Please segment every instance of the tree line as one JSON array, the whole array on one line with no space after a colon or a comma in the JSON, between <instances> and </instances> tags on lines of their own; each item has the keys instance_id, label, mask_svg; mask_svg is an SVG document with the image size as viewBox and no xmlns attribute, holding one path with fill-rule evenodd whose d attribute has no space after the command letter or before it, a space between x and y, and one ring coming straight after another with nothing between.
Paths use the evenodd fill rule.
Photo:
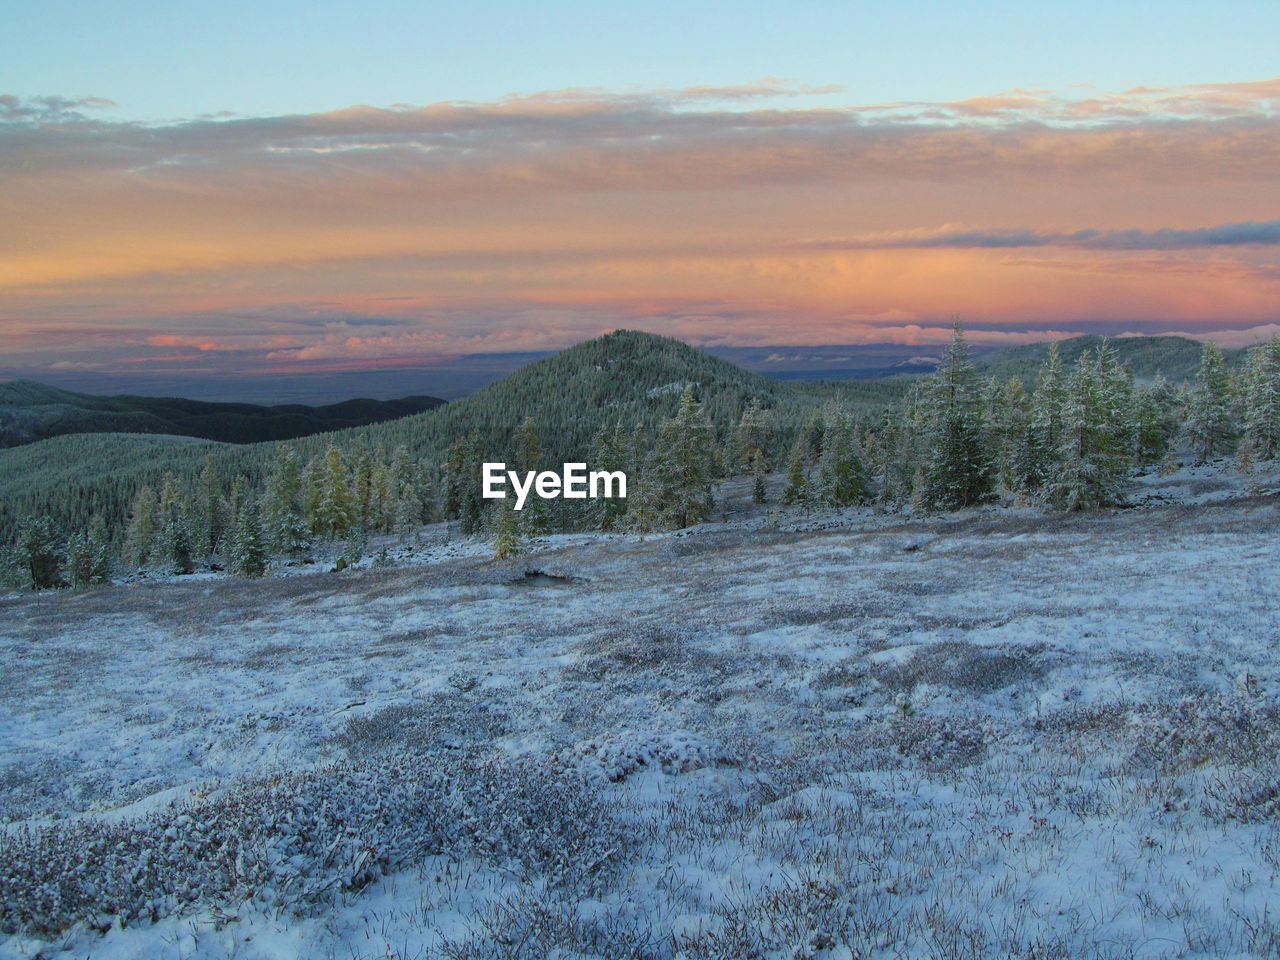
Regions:
<instances>
[{"instance_id":1,"label":"tree line","mask_svg":"<svg viewBox=\"0 0 1280 960\"><path fill-rule=\"evenodd\" d=\"M1032 382L979 376L959 325L937 371L915 381L900 404L878 416L831 399L814 405L802 420L767 396L748 399L720 430L691 381L684 384L673 413L657 423L620 417L597 429L584 457L592 469L625 471L630 479L628 499L531 501L517 513L507 501L481 497L481 462L501 459L521 471L550 469L547 438L534 417L526 415L504 444L474 433L454 438L440 458L414 456L407 445L371 446L360 436L334 435L322 450L314 442L278 445L266 468L230 475L209 455L195 477L170 472L138 488L124 517L113 524L101 513L71 532L47 515L21 519L3 558L7 581L38 589L103 583L115 573L188 574L203 568L256 578L272 567L336 553L338 568L365 554L372 537L392 534L408 540L426 523L446 520L456 535L493 537L496 556L517 554L531 538L566 530L646 531L687 527L711 518L717 484L728 477L747 478L755 500L811 509L874 503L886 509L954 510L999 499L1023 500L1070 511L1121 504L1133 470L1162 463L1178 448L1201 460L1233 455L1246 464L1280 456L1280 339L1255 345L1236 374L1227 371L1220 348L1206 341L1195 384L1138 383L1105 341L1067 367L1053 345Z\"/></svg>"}]
</instances>

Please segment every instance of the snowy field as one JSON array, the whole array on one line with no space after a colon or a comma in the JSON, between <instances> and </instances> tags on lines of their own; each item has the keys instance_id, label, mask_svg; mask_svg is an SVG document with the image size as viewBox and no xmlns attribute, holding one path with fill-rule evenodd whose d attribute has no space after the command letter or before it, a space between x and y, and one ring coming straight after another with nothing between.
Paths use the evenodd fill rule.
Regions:
<instances>
[{"instance_id":1,"label":"snowy field","mask_svg":"<svg viewBox=\"0 0 1280 960\"><path fill-rule=\"evenodd\" d=\"M674 536L552 538L516 562L490 562L484 544L426 551L400 566L309 572L252 582L207 578L0 599L0 956L266 958L878 958L1273 957L1280 953L1280 505L1273 481L1206 468L1141 481L1141 508L1064 517L999 507L919 520L857 511L803 519L731 509L728 520Z\"/></svg>"}]
</instances>

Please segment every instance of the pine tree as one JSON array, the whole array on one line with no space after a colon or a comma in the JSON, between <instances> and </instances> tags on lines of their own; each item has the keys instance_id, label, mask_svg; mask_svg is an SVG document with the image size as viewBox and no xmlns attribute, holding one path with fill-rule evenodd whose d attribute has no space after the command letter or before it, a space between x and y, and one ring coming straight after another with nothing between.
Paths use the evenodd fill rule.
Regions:
<instances>
[{"instance_id":1,"label":"pine tree","mask_svg":"<svg viewBox=\"0 0 1280 960\"><path fill-rule=\"evenodd\" d=\"M64 586L63 569L66 558L63 542L52 519L47 516L25 518L20 522L15 547L16 560L26 586L34 590L50 589Z\"/></svg>"},{"instance_id":2,"label":"pine tree","mask_svg":"<svg viewBox=\"0 0 1280 960\"><path fill-rule=\"evenodd\" d=\"M1122 502L1127 474L1132 462L1132 438L1129 420L1130 402L1124 387L1125 375L1115 362L1113 350L1105 344L1095 353L1086 351L1080 358L1069 379L1057 471L1048 485L1049 498L1060 508L1071 510L1116 504Z\"/></svg>"},{"instance_id":3,"label":"pine tree","mask_svg":"<svg viewBox=\"0 0 1280 960\"><path fill-rule=\"evenodd\" d=\"M359 437L347 454L342 456L344 478L350 506L350 520L338 534L345 533L353 529L366 530L371 526L371 499L372 456L365 438Z\"/></svg>"},{"instance_id":4,"label":"pine tree","mask_svg":"<svg viewBox=\"0 0 1280 960\"><path fill-rule=\"evenodd\" d=\"M992 488L990 458L984 449L981 402L961 323L956 320L951 342L937 371L928 378L924 398L924 427L928 453L924 464L925 502L936 509L957 509L977 503L987 498Z\"/></svg>"},{"instance_id":5,"label":"pine tree","mask_svg":"<svg viewBox=\"0 0 1280 960\"><path fill-rule=\"evenodd\" d=\"M844 507L864 502L868 498L869 488L864 466L854 441L852 424L844 411L834 410L823 416L826 426L824 448L818 463L816 486L817 496L824 502L835 507Z\"/></svg>"},{"instance_id":6,"label":"pine tree","mask_svg":"<svg viewBox=\"0 0 1280 960\"><path fill-rule=\"evenodd\" d=\"M232 530L228 552L231 572L240 577L257 578L263 576L266 570L267 554L255 499L245 493L242 481L238 480L232 494Z\"/></svg>"},{"instance_id":7,"label":"pine tree","mask_svg":"<svg viewBox=\"0 0 1280 960\"><path fill-rule=\"evenodd\" d=\"M515 467L522 475L543 469L543 453L536 423L531 416L526 416L513 435L512 441ZM530 537L544 536L552 531L550 503L539 496L530 496L516 518L524 535Z\"/></svg>"},{"instance_id":8,"label":"pine tree","mask_svg":"<svg viewBox=\"0 0 1280 960\"><path fill-rule=\"evenodd\" d=\"M993 378L988 381L984 396L986 409L983 419L986 426L986 444L992 460L994 482L999 493L1007 495L1020 489L1022 485L1021 466L1024 462L1030 422L1029 404L1022 381L1016 377L1012 377L1001 384Z\"/></svg>"},{"instance_id":9,"label":"pine tree","mask_svg":"<svg viewBox=\"0 0 1280 960\"><path fill-rule=\"evenodd\" d=\"M1131 417L1134 428L1134 460L1141 465L1156 464L1163 460L1168 451L1167 439L1162 428L1162 416L1158 401L1152 389L1140 387L1134 391Z\"/></svg>"},{"instance_id":10,"label":"pine tree","mask_svg":"<svg viewBox=\"0 0 1280 960\"><path fill-rule=\"evenodd\" d=\"M807 509L811 508L815 497L810 483L807 460L809 445L807 440L802 434L795 442L788 460L786 472L786 484L783 491L783 503L790 505L800 505Z\"/></svg>"},{"instance_id":11,"label":"pine tree","mask_svg":"<svg viewBox=\"0 0 1280 960\"><path fill-rule=\"evenodd\" d=\"M67 550L67 571L72 586L79 587L103 584L109 581L109 544L105 522L100 515L94 515L88 530L78 535L69 542Z\"/></svg>"},{"instance_id":12,"label":"pine tree","mask_svg":"<svg viewBox=\"0 0 1280 960\"><path fill-rule=\"evenodd\" d=\"M753 503L762 504L767 503L767 469L763 451L756 451L753 455L750 467L750 471L753 479L752 494Z\"/></svg>"},{"instance_id":13,"label":"pine tree","mask_svg":"<svg viewBox=\"0 0 1280 960\"><path fill-rule=\"evenodd\" d=\"M480 487L480 456L477 443L469 436L454 441L448 449L445 467L445 501L446 519L460 521L460 530L465 537L480 532L483 522L483 500Z\"/></svg>"},{"instance_id":14,"label":"pine tree","mask_svg":"<svg viewBox=\"0 0 1280 960\"><path fill-rule=\"evenodd\" d=\"M495 501L498 514L496 535L494 549L494 559L506 559L524 552L524 542L521 533L521 523L513 506L508 504L509 498L505 500Z\"/></svg>"},{"instance_id":15,"label":"pine tree","mask_svg":"<svg viewBox=\"0 0 1280 960\"><path fill-rule=\"evenodd\" d=\"M310 526L305 515L301 466L293 447L281 446L272 470L267 479L261 514L264 541L269 551L290 560L294 560L306 554L311 547Z\"/></svg>"},{"instance_id":16,"label":"pine tree","mask_svg":"<svg viewBox=\"0 0 1280 960\"><path fill-rule=\"evenodd\" d=\"M196 484L197 490L194 500L191 520L193 549L194 554L207 562L221 548L226 528L225 506L221 482L213 463L212 455L208 455Z\"/></svg>"},{"instance_id":17,"label":"pine tree","mask_svg":"<svg viewBox=\"0 0 1280 960\"><path fill-rule=\"evenodd\" d=\"M884 504L899 507L909 503L915 508L923 505L923 472L921 465L924 458L924 395L926 384L917 382L908 393L901 411L896 414L887 411L882 426L881 460L879 501Z\"/></svg>"},{"instance_id":18,"label":"pine tree","mask_svg":"<svg viewBox=\"0 0 1280 960\"><path fill-rule=\"evenodd\" d=\"M638 479L635 468L634 444L619 423L612 430L602 429L598 432L592 446L591 459L593 469L610 472L621 471L631 480L630 496L634 496L637 492L635 485ZM610 498L601 497L586 500L586 507L589 525L595 529L607 531L620 527L628 510L628 500L618 497Z\"/></svg>"},{"instance_id":19,"label":"pine tree","mask_svg":"<svg viewBox=\"0 0 1280 960\"><path fill-rule=\"evenodd\" d=\"M369 477L368 496L368 524L371 529L378 532L387 532L392 528L394 499L389 465L383 448L379 447L374 453Z\"/></svg>"},{"instance_id":20,"label":"pine tree","mask_svg":"<svg viewBox=\"0 0 1280 960\"><path fill-rule=\"evenodd\" d=\"M136 494L130 512L124 552L127 561L136 568L144 568L149 564L154 550L157 531L157 506L155 494L150 486L143 485Z\"/></svg>"},{"instance_id":21,"label":"pine tree","mask_svg":"<svg viewBox=\"0 0 1280 960\"><path fill-rule=\"evenodd\" d=\"M393 452L388 472L388 482L392 499L389 522L392 530L399 534L403 541L424 519L419 477L417 476L407 448L400 444Z\"/></svg>"},{"instance_id":22,"label":"pine tree","mask_svg":"<svg viewBox=\"0 0 1280 960\"><path fill-rule=\"evenodd\" d=\"M350 533L357 523L358 513L343 455L337 447L330 443L314 482L318 484L315 496L315 516L313 522L314 528L319 535L333 539L339 539Z\"/></svg>"},{"instance_id":23,"label":"pine tree","mask_svg":"<svg viewBox=\"0 0 1280 960\"><path fill-rule=\"evenodd\" d=\"M1067 397L1067 380L1057 343L1049 344L1047 360L1040 369L1035 390L1031 400L1028 430L1019 461L1018 471L1022 489L1033 492L1038 490L1059 472L1059 459Z\"/></svg>"},{"instance_id":24,"label":"pine tree","mask_svg":"<svg viewBox=\"0 0 1280 960\"><path fill-rule=\"evenodd\" d=\"M678 529L708 520L713 507L712 476L715 460L712 427L701 404L694 397L692 385L687 385L683 393L677 413L661 425L659 436L659 445L648 472L649 482L655 485L663 523Z\"/></svg>"},{"instance_id":25,"label":"pine tree","mask_svg":"<svg viewBox=\"0 0 1280 960\"><path fill-rule=\"evenodd\" d=\"M1232 452L1235 438L1230 382L1221 350L1213 341L1206 341L1203 346L1198 382L1192 392L1187 415L1186 432L1195 456L1202 461Z\"/></svg>"},{"instance_id":26,"label":"pine tree","mask_svg":"<svg viewBox=\"0 0 1280 960\"><path fill-rule=\"evenodd\" d=\"M1268 460L1280 456L1280 337L1273 336L1269 342L1252 346L1248 352L1243 376L1244 408L1244 443L1248 448L1249 455L1256 460Z\"/></svg>"},{"instance_id":27,"label":"pine tree","mask_svg":"<svg viewBox=\"0 0 1280 960\"><path fill-rule=\"evenodd\" d=\"M156 534L152 562L161 573L175 575L187 575L194 571L193 549L189 523L189 508L176 479L172 473L165 473L157 510Z\"/></svg>"},{"instance_id":28,"label":"pine tree","mask_svg":"<svg viewBox=\"0 0 1280 960\"><path fill-rule=\"evenodd\" d=\"M732 469L734 473L758 476L761 469L767 470L768 452L770 446L771 416L758 399L754 398L745 406L734 435Z\"/></svg>"}]
</instances>

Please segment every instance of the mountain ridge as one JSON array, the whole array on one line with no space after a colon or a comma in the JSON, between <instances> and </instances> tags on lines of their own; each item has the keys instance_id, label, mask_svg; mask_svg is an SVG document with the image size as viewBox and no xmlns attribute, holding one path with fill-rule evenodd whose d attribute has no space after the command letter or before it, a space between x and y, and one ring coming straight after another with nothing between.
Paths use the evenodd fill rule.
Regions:
<instances>
[{"instance_id":1,"label":"mountain ridge","mask_svg":"<svg viewBox=\"0 0 1280 960\"><path fill-rule=\"evenodd\" d=\"M385 401L358 398L320 406L296 404L269 405L191 400L177 397L145 397L128 394L104 396L74 392L23 378L0 382L0 448L18 446L61 435L87 433L119 433L176 435L237 444L293 439L315 433L395 419L435 408L445 403L438 398L420 395Z\"/></svg>"}]
</instances>

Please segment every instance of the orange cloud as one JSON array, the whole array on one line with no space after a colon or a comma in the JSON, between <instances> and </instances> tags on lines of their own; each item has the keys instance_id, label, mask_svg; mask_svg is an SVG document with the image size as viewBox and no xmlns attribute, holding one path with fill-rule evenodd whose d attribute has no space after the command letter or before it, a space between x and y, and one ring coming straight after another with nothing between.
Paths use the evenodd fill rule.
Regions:
<instances>
[{"instance_id":1,"label":"orange cloud","mask_svg":"<svg viewBox=\"0 0 1280 960\"><path fill-rule=\"evenodd\" d=\"M438 352L554 347L613 326L643 326L708 342L927 342L959 312L988 340L1148 324L1260 324L1275 319L1275 211L1259 204L1280 179L1280 80L1136 90L1082 97L1023 89L947 102L855 105L842 109L760 106L761 100L814 91L791 80L740 86L621 92L567 90L482 102L385 109L361 106L308 116L218 119L161 125L114 123L93 117L96 102L0 100L0 145L9 160L0 176L0 286L6 312L0 326L60 349L72 327L165 351L244 353L276 363L366 361ZM1036 258L1008 257L1009 247L1036 247Z\"/></svg>"}]
</instances>

